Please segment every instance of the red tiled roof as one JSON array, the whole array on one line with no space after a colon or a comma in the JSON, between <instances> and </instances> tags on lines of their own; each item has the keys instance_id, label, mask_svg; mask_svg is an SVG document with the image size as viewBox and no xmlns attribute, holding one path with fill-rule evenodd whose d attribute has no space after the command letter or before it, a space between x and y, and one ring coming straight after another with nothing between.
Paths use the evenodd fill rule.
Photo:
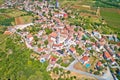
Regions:
<instances>
[{"instance_id":1,"label":"red tiled roof","mask_svg":"<svg viewBox=\"0 0 120 80\"><path fill-rule=\"evenodd\" d=\"M107 57L105 58L110 58L111 56L108 52L104 52L104 55Z\"/></svg>"},{"instance_id":2,"label":"red tiled roof","mask_svg":"<svg viewBox=\"0 0 120 80\"><path fill-rule=\"evenodd\" d=\"M50 36L55 38L56 37L58 36L56 32L52 32L50 35Z\"/></svg>"},{"instance_id":3,"label":"red tiled roof","mask_svg":"<svg viewBox=\"0 0 120 80\"><path fill-rule=\"evenodd\" d=\"M42 48L38 48L37 51L41 52L41 51L45 50Z\"/></svg>"},{"instance_id":4,"label":"red tiled roof","mask_svg":"<svg viewBox=\"0 0 120 80\"><path fill-rule=\"evenodd\" d=\"M89 59L88 56L83 56L82 59L83 61L87 61Z\"/></svg>"},{"instance_id":5,"label":"red tiled roof","mask_svg":"<svg viewBox=\"0 0 120 80\"><path fill-rule=\"evenodd\" d=\"M64 13L64 18L68 18L68 14L66 13Z\"/></svg>"},{"instance_id":6,"label":"red tiled roof","mask_svg":"<svg viewBox=\"0 0 120 80\"><path fill-rule=\"evenodd\" d=\"M26 36L28 37L26 38L30 38L33 37L32 34L30 34Z\"/></svg>"},{"instance_id":7,"label":"red tiled roof","mask_svg":"<svg viewBox=\"0 0 120 80\"><path fill-rule=\"evenodd\" d=\"M101 64L100 60L97 64L98 67L102 66L102 62Z\"/></svg>"},{"instance_id":8,"label":"red tiled roof","mask_svg":"<svg viewBox=\"0 0 120 80\"><path fill-rule=\"evenodd\" d=\"M51 59L50 57L51 61L56 61L56 58L52 56L51 55Z\"/></svg>"},{"instance_id":9,"label":"red tiled roof","mask_svg":"<svg viewBox=\"0 0 120 80\"><path fill-rule=\"evenodd\" d=\"M73 47L72 47L69 49L73 52L77 50Z\"/></svg>"},{"instance_id":10,"label":"red tiled roof","mask_svg":"<svg viewBox=\"0 0 120 80\"><path fill-rule=\"evenodd\" d=\"M59 47L63 45L62 43L58 44L53 44L53 46Z\"/></svg>"},{"instance_id":11,"label":"red tiled roof","mask_svg":"<svg viewBox=\"0 0 120 80\"><path fill-rule=\"evenodd\" d=\"M11 35L13 33L9 31L5 31L4 34L9 35Z\"/></svg>"},{"instance_id":12,"label":"red tiled roof","mask_svg":"<svg viewBox=\"0 0 120 80\"><path fill-rule=\"evenodd\" d=\"M120 42L118 42L117 45L120 46Z\"/></svg>"},{"instance_id":13,"label":"red tiled roof","mask_svg":"<svg viewBox=\"0 0 120 80\"><path fill-rule=\"evenodd\" d=\"M116 54L120 57L120 53Z\"/></svg>"},{"instance_id":14,"label":"red tiled roof","mask_svg":"<svg viewBox=\"0 0 120 80\"><path fill-rule=\"evenodd\" d=\"M112 57L111 60L113 63L115 61Z\"/></svg>"}]
</instances>

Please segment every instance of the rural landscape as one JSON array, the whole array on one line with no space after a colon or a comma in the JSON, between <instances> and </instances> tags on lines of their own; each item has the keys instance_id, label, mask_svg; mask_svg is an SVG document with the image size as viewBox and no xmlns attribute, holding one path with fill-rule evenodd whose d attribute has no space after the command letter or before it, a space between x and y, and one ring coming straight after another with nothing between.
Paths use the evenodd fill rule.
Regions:
<instances>
[{"instance_id":1,"label":"rural landscape","mask_svg":"<svg viewBox=\"0 0 120 80\"><path fill-rule=\"evenodd\" d=\"M0 80L120 80L120 0L0 0Z\"/></svg>"}]
</instances>

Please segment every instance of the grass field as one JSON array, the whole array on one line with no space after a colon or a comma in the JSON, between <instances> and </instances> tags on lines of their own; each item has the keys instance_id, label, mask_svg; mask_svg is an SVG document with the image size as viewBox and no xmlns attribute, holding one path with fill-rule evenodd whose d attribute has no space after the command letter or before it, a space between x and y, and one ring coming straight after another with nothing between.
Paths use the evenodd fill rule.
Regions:
<instances>
[{"instance_id":1,"label":"grass field","mask_svg":"<svg viewBox=\"0 0 120 80\"><path fill-rule=\"evenodd\" d=\"M110 26L112 27L110 28L117 29L118 31L118 28L120 32L120 9L110 8L101 8L100 12L102 17L103 17L108 24Z\"/></svg>"}]
</instances>

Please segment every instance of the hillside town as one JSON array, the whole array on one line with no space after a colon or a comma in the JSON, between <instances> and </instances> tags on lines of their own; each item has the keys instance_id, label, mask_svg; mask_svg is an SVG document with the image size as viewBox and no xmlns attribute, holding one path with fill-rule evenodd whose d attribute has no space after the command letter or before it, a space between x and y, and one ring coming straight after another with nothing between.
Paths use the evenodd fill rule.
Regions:
<instances>
[{"instance_id":1,"label":"hillside town","mask_svg":"<svg viewBox=\"0 0 120 80\"><path fill-rule=\"evenodd\" d=\"M59 2L56 0L55 5L52 4L48 1L43 0L42 2L36 1L35 0L33 4L28 0L24 0L26 1L20 3L15 6L17 2L11 2L7 1L6 3L2 5L3 8L7 8L7 6L15 7L15 8L32 12L40 16L36 19L35 19L33 23L25 24L21 24L9 27L9 28L3 33L7 35L16 34L21 36L21 43L25 43L27 47L28 48L34 51L36 53L31 54L30 58L40 61L40 63L48 62L49 64L46 70L48 71L52 71L53 69L57 67L62 68L69 71L78 73L93 77L94 77L99 80L117 80L117 79L114 73L110 71L110 68L118 69L118 74L120 74L120 67L119 63L120 57L120 53L115 52L120 46L120 44L116 44L114 45L109 43L109 41L119 42L119 40L116 35L112 35L114 34L109 35L101 34L98 30L94 30L91 32L84 29L81 26L71 25L66 21L69 15L65 10L60 8ZM79 69L80 64L84 69Z\"/></svg>"}]
</instances>

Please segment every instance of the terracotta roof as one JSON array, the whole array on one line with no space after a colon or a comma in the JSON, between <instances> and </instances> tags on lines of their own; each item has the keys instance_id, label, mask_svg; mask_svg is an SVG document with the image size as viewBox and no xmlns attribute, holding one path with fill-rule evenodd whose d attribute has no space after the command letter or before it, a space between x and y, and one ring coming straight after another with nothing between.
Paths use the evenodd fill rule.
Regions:
<instances>
[{"instance_id":1,"label":"terracotta roof","mask_svg":"<svg viewBox=\"0 0 120 80\"><path fill-rule=\"evenodd\" d=\"M41 51L45 50L42 48L38 48L37 51L41 52Z\"/></svg>"},{"instance_id":2,"label":"terracotta roof","mask_svg":"<svg viewBox=\"0 0 120 80\"><path fill-rule=\"evenodd\" d=\"M120 53L116 54L120 57Z\"/></svg>"},{"instance_id":3,"label":"terracotta roof","mask_svg":"<svg viewBox=\"0 0 120 80\"><path fill-rule=\"evenodd\" d=\"M73 47L72 47L69 49L73 52L77 50Z\"/></svg>"},{"instance_id":4,"label":"terracotta roof","mask_svg":"<svg viewBox=\"0 0 120 80\"><path fill-rule=\"evenodd\" d=\"M59 47L63 45L62 43L58 44L53 44L53 46Z\"/></svg>"},{"instance_id":5,"label":"terracotta roof","mask_svg":"<svg viewBox=\"0 0 120 80\"><path fill-rule=\"evenodd\" d=\"M117 45L120 46L120 42L118 42Z\"/></svg>"},{"instance_id":6,"label":"terracotta roof","mask_svg":"<svg viewBox=\"0 0 120 80\"><path fill-rule=\"evenodd\" d=\"M87 61L89 59L88 56L83 56L82 59L83 61Z\"/></svg>"},{"instance_id":7,"label":"terracotta roof","mask_svg":"<svg viewBox=\"0 0 120 80\"><path fill-rule=\"evenodd\" d=\"M50 57L51 61L56 61L56 58L52 56L51 55L51 59Z\"/></svg>"},{"instance_id":8,"label":"terracotta roof","mask_svg":"<svg viewBox=\"0 0 120 80\"><path fill-rule=\"evenodd\" d=\"M64 18L68 18L68 14L66 13L64 13Z\"/></svg>"},{"instance_id":9,"label":"terracotta roof","mask_svg":"<svg viewBox=\"0 0 120 80\"><path fill-rule=\"evenodd\" d=\"M56 37L58 36L56 32L52 32L50 35L50 36L55 38Z\"/></svg>"},{"instance_id":10,"label":"terracotta roof","mask_svg":"<svg viewBox=\"0 0 120 80\"><path fill-rule=\"evenodd\" d=\"M113 63L115 61L112 57L111 60Z\"/></svg>"},{"instance_id":11,"label":"terracotta roof","mask_svg":"<svg viewBox=\"0 0 120 80\"><path fill-rule=\"evenodd\" d=\"M97 64L98 67L102 66L102 62L101 64L100 60Z\"/></svg>"},{"instance_id":12,"label":"terracotta roof","mask_svg":"<svg viewBox=\"0 0 120 80\"><path fill-rule=\"evenodd\" d=\"M9 35L11 35L13 33L9 31L5 31L4 34Z\"/></svg>"},{"instance_id":13,"label":"terracotta roof","mask_svg":"<svg viewBox=\"0 0 120 80\"><path fill-rule=\"evenodd\" d=\"M108 52L104 52L104 55L107 57L105 58L110 58L111 56Z\"/></svg>"},{"instance_id":14,"label":"terracotta roof","mask_svg":"<svg viewBox=\"0 0 120 80\"><path fill-rule=\"evenodd\" d=\"M26 38L30 38L33 37L32 34L30 34L26 36L28 37Z\"/></svg>"}]
</instances>

